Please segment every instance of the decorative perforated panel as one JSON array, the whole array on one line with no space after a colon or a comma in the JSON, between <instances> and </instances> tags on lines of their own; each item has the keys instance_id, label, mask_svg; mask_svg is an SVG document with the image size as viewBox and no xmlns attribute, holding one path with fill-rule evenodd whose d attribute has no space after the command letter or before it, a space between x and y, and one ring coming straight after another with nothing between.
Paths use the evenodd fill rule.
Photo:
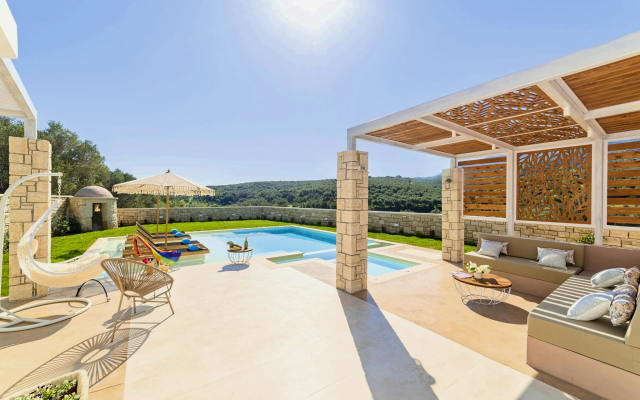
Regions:
<instances>
[{"instance_id":1,"label":"decorative perforated panel","mask_svg":"<svg viewBox=\"0 0 640 400\"><path fill-rule=\"evenodd\" d=\"M591 218L591 145L580 146L522 153L518 154L517 219L522 220L588 224Z\"/></svg>"},{"instance_id":2,"label":"decorative perforated panel","mask_svg":"<svg viewBox=\"0 0 640 400\"><path fill-rule=\"evenodd\" d=\"M516 146L521 146L541 143L545 143L563 140L573 139L587 137L587 133L583 128L577 125L567 127L544 131L525 134L505 137L500 138L501 141Z\"/></svg>"},{"instance_id":3,"label":"decorative perforated panel","mask_svg":"<svg viewBox=\"0 0 640 400\"><path fill-rule=\"evenodd\" d=\"M471 127L471 129L491 137L497 138L525 133L532 133L536 131L546 130L576 125L576 122L570 117L565 117L560 107L549 110L501 120L495 122L485 123Z\"/></svg>"},{"instance_id":4,"label":"decorative perforated panel","mask_svg":"<svg viewBox=\"0 0 640 400\"><path fill-rule=\"evenodd\" d=\"M543 110L557 106L540 88L534 85L534 86L516 90L493 97L447 110L435 115L439 117L463 126L468 126L480 123L492 121L497 119L519 115Z\"/></svg>"}]
</instances>

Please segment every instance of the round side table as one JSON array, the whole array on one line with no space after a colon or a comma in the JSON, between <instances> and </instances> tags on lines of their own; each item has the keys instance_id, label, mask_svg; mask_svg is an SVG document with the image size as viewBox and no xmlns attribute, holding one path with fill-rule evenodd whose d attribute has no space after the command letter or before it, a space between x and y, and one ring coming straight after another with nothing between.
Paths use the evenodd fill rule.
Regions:
<instances>
[{"instance_id":1,"label":"round side table","mask_svg":"<svg viewBox=\"0 0 640 400\"><path fill-rule=\"evenodd\" d=\"M484 274L482 279L478 280L472 276L467 278L461 278L453 274L454 285L461 297L463 304L476 303L486 305L496 305L506 300L511 293L512 282L508 279L495 274Z\"/></svg>"},{"instance_id":2,"label":"round side table","mask_svg":"<svg viewBox=\"0 0 640 400\"><path fill-rule=\"evenodd\" d=\"M252 257L253 249L249 248L250 249L234 250L227 250L229 261L233 264L248 264L248 263Z\"/></svg>"}]
</instances>

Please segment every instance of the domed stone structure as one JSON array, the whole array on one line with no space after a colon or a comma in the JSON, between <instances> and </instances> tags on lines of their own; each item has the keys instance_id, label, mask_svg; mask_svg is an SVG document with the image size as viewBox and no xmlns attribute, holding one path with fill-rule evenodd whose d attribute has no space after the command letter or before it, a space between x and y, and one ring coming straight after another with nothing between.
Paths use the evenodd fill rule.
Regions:
<instances>
[{"instance_id":1,"label":"domed stone structure","mask_svg":"<svg viewBox=\"0 0 640 400\"><path fill-rule=\"evenodd\" d=\"M118 224L117 215L117 198L114 198L110 191L100 186L88 186L79 190L74 196L69 199L69 214L78 221L82 232L97 230L116 228Z\"/></svg>"},{"instance_id":2,"label":"domed stone structure","mask_svg":"<svg viewBox=\"0 0 640 400\"><path fill-rule=\"evenodd\" d=\"M98 186L86 186L78 191L73 197L81 197L102 198L114 198L110 191L105 188Z\"/></svg>"}]
</instances>

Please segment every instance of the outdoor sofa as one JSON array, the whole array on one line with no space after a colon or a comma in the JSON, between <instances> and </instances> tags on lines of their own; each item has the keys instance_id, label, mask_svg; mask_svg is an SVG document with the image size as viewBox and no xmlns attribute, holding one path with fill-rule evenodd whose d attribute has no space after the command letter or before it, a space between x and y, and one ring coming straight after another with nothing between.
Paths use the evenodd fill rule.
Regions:
<instances>
[{"instance_id":1,"label":"outdoor sofa","mask_svg":"<svg viewBox=\"0 0 640 400\"><path fill-rule=\"evenodd\" d=\"M512 281L513 285L513 290L534 295L540 297L545 297L571 276L578 275L583 271L585 259L584 254L585 246L580 244L502 235L481 234L479 238L478 247L484 239L503 242L508 242L508 255L501 254L498 259L479 254L475 251L464 254L464 264L470 261L480 265L490 265L491 269ZM574 250L575 265L568 265L566 271L553 268L540 266L537 262L537 247L553 248L567 250Z\"/></svg>"},{"instance_id":2,"label":"outdoor sofa","mask_svg":"<svg viewBox=\"0 0 640 400\"><path fill-rule=\"evenodd\" d=\"M640 312L636 312L628 324L613 327L608 315L593 321L577 321L566 317L567 310L577 300L587 294L611 290L591 287L590 276L605 269L619 267L627 268L640 265L640 250L562 242L497 235L482 235L480 239L504 241L509 241L509 256L502 255L496 260L473 252L465 254L465 260L491 265L501 275L512 277L519 281L520 287L513 286L515 291L523 289L530 292L545 288L553 287L550 293L544 296L544 300L531 311L528 318L527 363L537 370L547 373L605 398L618 399L638 398L640 391ZM576 265L567 271L552 271L536 264L537 247L546 247L562 249L574 249Z\"/></svg>"}]
</instances>

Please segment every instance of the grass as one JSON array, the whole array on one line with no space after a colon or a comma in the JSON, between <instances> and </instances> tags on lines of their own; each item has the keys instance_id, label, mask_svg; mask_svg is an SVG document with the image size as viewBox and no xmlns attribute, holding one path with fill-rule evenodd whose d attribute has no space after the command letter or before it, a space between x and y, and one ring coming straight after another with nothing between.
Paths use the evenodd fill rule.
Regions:
<instances>
[{"instance_id":1,"label":"grass","mask_svg":"<svg viewBox=\"0 0 640 400\"><path fill-rule=\"evenodd\" d=\"M53 237L51 245L51 262L60 262L83 254L98 238L129 235L135 233L135 226L127 226L119 228L64 236ZM336 228L332 227L309 225L263 220L235 220L230 221L188 222L171 223L171 228L191 232L196 231L263 227L293 225L335 232ZM440 239L384 233L370 232L368 236L372 239L377 239L434 249L441 250L442 244ZM4 296L8 295L8 256L6 252L3 257L2 274L2 289L0 295ZM155 224L144 225L150 232L155 232ZM476 246L465 245L465 252L474 250Z\"/></svg>"}]
</instances>

